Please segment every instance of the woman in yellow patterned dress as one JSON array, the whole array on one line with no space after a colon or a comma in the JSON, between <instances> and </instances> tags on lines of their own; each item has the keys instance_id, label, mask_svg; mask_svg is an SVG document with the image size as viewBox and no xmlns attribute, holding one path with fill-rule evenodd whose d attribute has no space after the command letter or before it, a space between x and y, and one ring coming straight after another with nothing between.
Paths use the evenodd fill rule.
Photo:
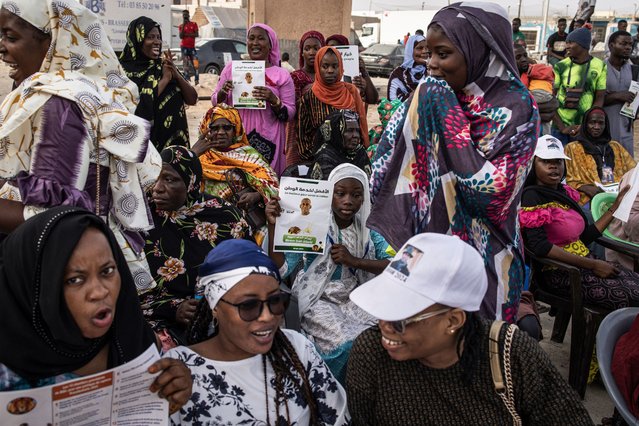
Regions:
<instances>
[{"instance_id":1,"label":"woman in yellow patterned dress","mask_svg":"<svg viewBox=\"0 0 639 426\"><path fill-rule=\"evenodd\" d=\"M243 127L240 116L237 110L224 104L220 104L208 110L202 120L199 131L200 137L192 149L199 156L203 171L204 192L221 198L234 204L248 213L253 209L263 209L266 202L277 194L279 185L277 174L257 150L250 145ZM260 245L266 232L266 226L261 229L254 229L256 242Z\"/></svg>"},{"instance_id":2,"label":"woman in yellow patterned dress","mask_svg":"<svg viewBox=\"0 0 639 426\"><path fill-rule=\"evenodd\" d=\"M611 140L608 117L603 109L599 107L592 107L585 115L576 141L569 143L566 147L566 154L572 159L566 163L567 175L567 184L579 192L580 197L579 204L586 205L596 193L604 191L596 184L604 184L619 183L624 174L635 167L636 163L626 149L619 142Z\"/></svg>"}]
</instances>

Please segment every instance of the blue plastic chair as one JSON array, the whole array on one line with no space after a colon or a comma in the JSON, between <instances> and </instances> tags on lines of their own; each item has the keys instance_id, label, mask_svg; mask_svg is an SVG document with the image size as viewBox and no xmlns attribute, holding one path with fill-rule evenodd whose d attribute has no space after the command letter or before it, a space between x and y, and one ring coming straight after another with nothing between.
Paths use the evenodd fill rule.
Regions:
<instances>
[{"instance_id":1,"label":"blue plastic chair","mask_svg":"<svg viewBox=\"0 0 639 426\"><path fill-rule=\"evenodd\" d=\"M627 405L617 386L611 371L611 366L614 350L617 342L620 337L629 330L632 324L639 313L639 307L634 307L630 308L625 308L614 311L605 317L601 323L596 336L596 350L601 376L608 394L612 399L617 409L625 421L630 425L639 425L639 419L635 418L629 410Z\"/></svg>"}]
</instances>

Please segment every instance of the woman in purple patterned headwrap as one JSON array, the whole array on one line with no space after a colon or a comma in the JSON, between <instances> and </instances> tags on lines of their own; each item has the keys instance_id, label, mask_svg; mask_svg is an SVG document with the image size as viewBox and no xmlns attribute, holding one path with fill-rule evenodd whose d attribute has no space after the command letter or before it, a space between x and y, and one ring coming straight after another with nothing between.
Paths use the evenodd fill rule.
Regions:
<instances>
[{"instance_id":1,"label":"woman in purple patterned headwrap","mask_svg":"<svg viewBox=\"0 0 639 426\"><path fill-rule=\"evenodd\" d=\"M528 171L539 128L539 115L533 98L519 79L512 47L512 30L505 10L497 4L474 2L453 4L440 10L429 25L427 41L430 54L429 75L417 90L410 103L402 105L386 128L373 165L372 194L375 203L368 221L369 227L381 233L393 247L399 247L414 234L425 232L451 233L459 236L477 249L484 258L490 283L480 310L484 316L502 318L510 322L515 322L524 277L523 252L516 216L523 183Z\"/></svg>"},{"instance_id":2,"label":"woman in purple patterned headwrap","mask_svg":"<svg viewBox=\"0 0 639 426\"><path fill-rule=\"evenodd\" d=\"M287 122L293 120L296 112L295 101L295 89L289 72L279 66L281 57L278 39L274 30L266 24L257 23L250 27L247 33L247 48L250 59L254 61L266 61L265 86L256 86L253 91L253 97L266 103L266 109L240 109L240 114L250 145L256 149L280 176L286 165L285 153L286 133ZM225 103L233 105L232 90L232 65L230 61L224 68L221 74L216 88L211 97L212 104Z\"/></svg>"}]
</instances>

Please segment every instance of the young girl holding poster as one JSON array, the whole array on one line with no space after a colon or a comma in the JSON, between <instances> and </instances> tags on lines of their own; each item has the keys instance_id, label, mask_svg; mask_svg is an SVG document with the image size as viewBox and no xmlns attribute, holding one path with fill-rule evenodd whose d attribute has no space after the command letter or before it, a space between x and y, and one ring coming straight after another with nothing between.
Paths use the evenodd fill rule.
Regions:
<instances>
[{"instance_id":1,"label":"young girl holding poster","mask_svg":"<svg viewBox=\"0 0 639 426\"><path fill-rule=\"evenodd\" d=\"M298 301L302 332L314 342L319 352L338 380L343 382L348 355L354 339L363 331L377 322L349 300L350 292L382 271L394 253L386 241L377 232L366 229L366 222L370 209L370 198L367 174L352 164L341 164L332 171L328 179L334 186L332 210L324 255L273 252L275 223L281 212L278 198L271 199L265 208L269 230L269 254L278 266L283 279L295 270L299 262L303 261L303 268L298 275L292 290Z\"/></svg>"}]
</instances>

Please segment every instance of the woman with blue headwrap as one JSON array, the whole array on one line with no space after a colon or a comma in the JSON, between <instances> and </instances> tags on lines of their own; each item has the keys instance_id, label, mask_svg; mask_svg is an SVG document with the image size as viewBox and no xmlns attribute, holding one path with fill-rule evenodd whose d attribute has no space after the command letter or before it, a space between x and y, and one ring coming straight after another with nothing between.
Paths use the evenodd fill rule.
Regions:
<instances>
[{"instance_id":1,"label":"woman with blue headwrap","mask_svg":"<svg viewBox=\"0 0 639 426\"><path fill-rule=\"evenodd\" d=\"M420 35L414 35L409 38L405 47L404 62L392 72L389 78L387 93L387 98L391 101L398 99L404 102L417 87L420 80L426 75L427 67L427 50L425 37Z\"/></svg>"},{"instance_id":2,"label":"woman with blue headwrap","mask_svg":"<svg viewBox=\"0 0 639 426\"><path fill-rule=\"evenodd\" d=\"M199 270L197 294L202 296L188 333L191 346L181 346L167 352L165 356L182 360L191 371L194 383L191 398L172 418L172 424L187 425L213 424L220 425L332 425L345 426L351 424L344 390L316 351L312 343L299 333L279 328L289 301L289 294L281 290L279 270L271 258L255 243L244 240L225 240L209 252Z\"/></svg>"}]
</instances>

